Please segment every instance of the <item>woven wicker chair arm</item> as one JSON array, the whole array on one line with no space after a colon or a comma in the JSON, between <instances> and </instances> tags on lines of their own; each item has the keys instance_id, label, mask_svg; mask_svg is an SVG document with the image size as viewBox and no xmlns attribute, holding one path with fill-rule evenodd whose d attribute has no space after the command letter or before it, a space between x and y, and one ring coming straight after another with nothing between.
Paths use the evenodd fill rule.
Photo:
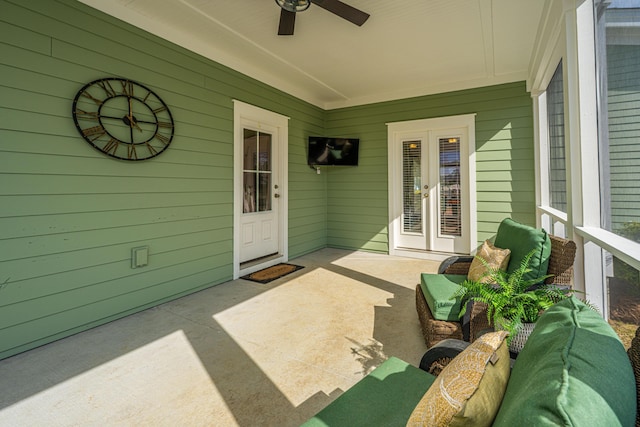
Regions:
<instances>
[{"instance_id":1,"label":"woven wicker chair arm","mask_svg":"<svg viewBox=\"0 0 640 427\"><path fill-rule=\"evenodd\" d=\"M454 358L470 345L471 343L455 339L446 339L441 341L429 349L423 356L419 365L420 369L430 373L434 373L434 370L437 369L434 365L438 364L442 365L446 365L450 360Z\"/></svg>"},{"instance_id":2,"label":"woven wicker chair arm","mask_svg":"<svg viewBox=\"0 0 640 427\"><path fill-rule=\"evenodd\" d=\"M473 260L473 256L453 256L444 260L440 265L438 270L438 274L467 274L469 270L471 263Z\"/></svg>"},{"instance_id":3,"label":"woven wicker chair arm","mask_svg":"<svg viewBox=\"0 0 640 427\"><path fill-rule=\"evenodd\" d=\"M467 310L469 317L468 321L469 323L469 329L468 336L466 330L463 335L469 339L471 343L488 331L493 329L493 324L490 324L487 317L487 306L485 303L474 301L476 302L468 302Z\"/></svg>"}]
</instances>

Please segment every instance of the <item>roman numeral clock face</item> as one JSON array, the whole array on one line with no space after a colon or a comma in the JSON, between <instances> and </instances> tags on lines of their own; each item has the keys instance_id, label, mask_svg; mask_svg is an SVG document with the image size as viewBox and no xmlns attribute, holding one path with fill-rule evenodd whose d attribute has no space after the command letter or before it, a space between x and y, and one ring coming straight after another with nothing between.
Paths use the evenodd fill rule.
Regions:
<instances>
[{"instance_id":1,"label":"roman numeral clock face","mask_svg":"<svg viewBox=\"0 0 640 427\"><path fill-rule=\"evenodd\" d=\"M167 106L153 91L141 84L123 78L104 78L89 83L82 87L75 97L73 104L73 116L77 129L87 142L100 151L115 158L132 161L149 159L158 155L167 149L173 137L174 125L171 114Z\"/></svg>"}]
</instances>

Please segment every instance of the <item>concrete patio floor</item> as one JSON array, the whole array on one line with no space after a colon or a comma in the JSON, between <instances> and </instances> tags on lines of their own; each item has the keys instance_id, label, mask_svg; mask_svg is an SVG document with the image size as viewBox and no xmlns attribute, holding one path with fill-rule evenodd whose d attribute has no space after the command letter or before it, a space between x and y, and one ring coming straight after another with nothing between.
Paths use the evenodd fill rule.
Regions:
<instances>
[{"instance_id":1,"label":"concrete patio floor","mask_svg":"<svg viewBox=\"0 0 640 427\"><path fill-rule=\"evenodd\" d=\"M0 366L0 426L298 426L328 404L388 357L396 356L417 366L426 347L421 337L415 309L414 290L421 272L436 272L438 262L332 249L324 249L290 261L306 268L265 285L242 280L228 282L1 361Z\"/></svg>"}]
</instances>

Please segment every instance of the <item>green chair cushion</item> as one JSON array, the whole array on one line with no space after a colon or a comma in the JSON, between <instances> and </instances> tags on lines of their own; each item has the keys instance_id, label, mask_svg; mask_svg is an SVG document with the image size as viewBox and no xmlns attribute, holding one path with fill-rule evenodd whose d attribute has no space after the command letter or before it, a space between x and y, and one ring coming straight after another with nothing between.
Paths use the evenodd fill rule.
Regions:
<instances>
[{"instance_id":1,"label":"green chair cushion","mask_svg":"<svg viewBox=\"0 0 640 427\"><path fill-rule=\"evenodd\" d=\"M361 426L405 426L413 410L436 378L432 375L413 366L395 357L391 357L381 365L361 380L303 425L304 427L327 426L335 427L342 426L356 427Z\"/></svg>"},{"instance_id":2,"label":"green chair cushion","mask_svg":"<svg viewBox=\"0 0 640 427\"><path fill-rule=\"evenodd\" d=\"M547 274L551 249L551 241L546 231L542 229L537 229L517 222L509 218L505 218L501 223L498 229L494 245L499 248L507 248L511 250L510 260L507 269L507 273L512 273L521 265L522 261L528 253L535 249L535 254L530 258L529 268L532 270L524 275L524 280L532 280Z\"/></svg>"},{"instance_id":3,"label":"green chair cushion","mask_svg":"<svg viewBox=\"0 0 640 427\"><path fill-rule=\"evenodd\" d=\"M493 426L535 425L543 426L634 426L636 412L636 392L634 374L628 357L617 335L603 318L580 301L572 297L553 306L538 321L536 327L516 361L512 371L504 398Z\"/></svg>"},{"instance_id":4,"label":"green chair cushion","mask_svg":"<svg viewBox=\"0 0 640 427\"><path fill-rule=\"evenodd\" d=\"M434 318L438 320L449 321L460 321L461 298L451 298L459 288L461 283L467 279L467 275L438 274L422 273L420 286L423 294Z\"/></svg>"}]
</instances>

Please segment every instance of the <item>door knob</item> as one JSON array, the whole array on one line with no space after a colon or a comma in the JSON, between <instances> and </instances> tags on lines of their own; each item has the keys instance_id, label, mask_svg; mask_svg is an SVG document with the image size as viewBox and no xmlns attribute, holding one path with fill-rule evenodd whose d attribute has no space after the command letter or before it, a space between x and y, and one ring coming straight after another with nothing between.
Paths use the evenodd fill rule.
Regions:
<instances>
[{"instance_id":1,"label":"door knob","mask_svg":"<svg viewBox=\"0 0 640 427\"><path fill-rule=\"evenodd\" d=\"M426 198L430 197L429 196L428 192L427 194L426 192L423 197Z\"/></svg>"},{"instance_id":2,"label":"door knob","mask_svg":"<svg viewBox=\"0 0 640 427\"><path fill-rule=\"evenodd\" d=\"M281 196L277 193L275 194L274 195L275 198L279 198Z\"/></svg>"}]
</instances>

